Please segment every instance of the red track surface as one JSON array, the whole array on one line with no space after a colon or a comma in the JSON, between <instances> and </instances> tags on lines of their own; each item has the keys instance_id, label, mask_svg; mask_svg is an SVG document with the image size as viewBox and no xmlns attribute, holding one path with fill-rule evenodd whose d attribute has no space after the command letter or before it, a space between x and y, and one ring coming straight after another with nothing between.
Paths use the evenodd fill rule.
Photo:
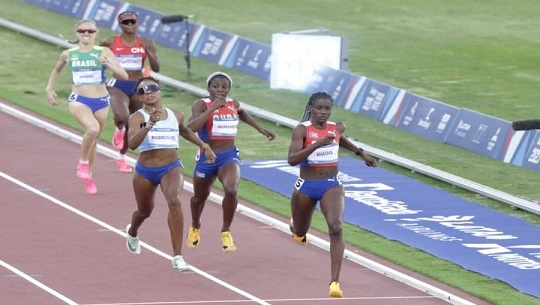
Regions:
<instances>
[{"instance_id":1,"label":"red track surface","mask_svg":"<svg viewBox=\"0 0 540 305\"><path fill-rule=\"evenodd\" d=\"M128 222L135 207L130 174L119 173L113 160L99 154L93 176L99 191L96 196L84 195L82 181L75 176L75 169L79 154L79 145L8 115L0 111L0 125L2 132L0 163L1 224L0 239L0 305L115 304L286 304L435 305L448 303L345 259L340 283L345 294L344 300L327 298L329 275L329 253L312 245L303 247L295 243L290 236L241 214L237 214L232 231L239 250L227 254L222 252L219 234L221 223L221 206L209 201L203 215L201 246L196 250L184 248L184 258L196 268L194 272L180 273L172 269L168 255L171 249L166 219L167 208L162 196L159 192L154 214L144 223L139 233L142 241L155 248L156 253L144 247L141 255L131 255L125 248L124 227ZM357 249L346 248L431 284L477 304L488 304L460 292L384 262ZM186 228L189 224L189 192L184 190L183 197ZM257 207L245 202L240 204L261 211ZM283 217L264 212L285 222ZM8 266L18 269L22 273L17 273ZM24 274L36 282L29 281Z\"/></svg>"}]
</instances>

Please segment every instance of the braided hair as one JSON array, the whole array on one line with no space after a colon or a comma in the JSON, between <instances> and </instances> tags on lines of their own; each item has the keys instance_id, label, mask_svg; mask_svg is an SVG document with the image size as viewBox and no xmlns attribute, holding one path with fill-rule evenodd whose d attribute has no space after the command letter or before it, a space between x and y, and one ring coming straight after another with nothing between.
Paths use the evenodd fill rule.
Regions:
<instances>
[{"instance_id":1,"label":"braided hair","mask_svg":"<svg viewBox=\"0 0 540 305\"><path fill-rule=\"evenodd\" d=\"M333 100L331 96L328 93L324 92L316 92L311 95L306 106L305 107L304 112L300 120L300 122L308 121L311 117L310 108L313 104L316 101L320 99L326 99L330 100L333 105Z\"/></svg>"}]
</instances>

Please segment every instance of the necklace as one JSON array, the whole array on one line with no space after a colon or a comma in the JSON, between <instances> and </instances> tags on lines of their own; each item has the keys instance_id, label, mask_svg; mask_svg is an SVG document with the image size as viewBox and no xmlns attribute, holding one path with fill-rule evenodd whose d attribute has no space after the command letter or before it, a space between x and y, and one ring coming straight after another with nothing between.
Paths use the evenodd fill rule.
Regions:
<instances>
[{"instance_id":1,"label":"necklace","mask_svg":"<svg viewBox=\"0 0 540 305\"><path fill-rule=\"evenodd\" d=\"M148 111L144 106L143 109L146 113L151 114L153 113L149 111ZM161 112L159 113L163 112L164 108L165 107L161 106L163 107L155 112Z\"/></svg>"}]
</instances>

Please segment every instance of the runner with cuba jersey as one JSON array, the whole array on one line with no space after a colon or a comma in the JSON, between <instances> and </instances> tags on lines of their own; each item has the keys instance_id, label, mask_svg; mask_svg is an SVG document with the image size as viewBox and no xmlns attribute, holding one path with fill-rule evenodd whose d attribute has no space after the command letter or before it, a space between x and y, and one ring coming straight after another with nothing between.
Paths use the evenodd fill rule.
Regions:
<instances>
[{"instance_id":1,"label":"runner with cuba jersey","mask_svg":"<svg viewBox=\"0 0 540 305\"><path fill-rule=\"evenodd\" d=\"M209 140L219 140L232 139L236 136L239 119L236 106L233 99L227 97L225 106L221 107L213 112L213 113L207 120L203 127L197 132L199 137L204 141ZM213 102L208 97L203 99L207 109L211 107Z\"/></svg>"},{"instance_id":2,"label":"runner with cuba jersey","mask_svg":"<svg viewBox=\"0 0 540 305\"><path fill-rule=\"evenodd\" d=\"M304 148L308 146L327 135L331 134L335 136L333 143L328 145L317 148L302 164L312 167L317 167L338 166L338 156L340 136L336 123L328 121L326 129L321 130L314 127L310 121L300 123L306 127L306 138L303 146Z\"/></svg>"},{"instance_id":3,"label":"runner with cuba jersey","mask_svg":"<svg viewBox=\"0 0 540 305\"><path fill-rule=\"evenodd\" d=\"M328 135L335 136L331 144L318 147L314 152L309 155L307 159L300 164L300 166L317 167L337 167L338 163L338 159L339 143L341 135L335 122L327 121L324 129L317 128L309 121L300 122L300 124L306 127L306 136L303 145L303 149L309 146ZM318 201L319 201L327 190L337 185L342 185L339 175L335 175L330 178L315 180L307 180L298 176L294 186L296 190Z\"/></svg>"},{"instance_id":4,"label":"runner with cuba jersey","mask_svg":"<svg viewBox=\"0 0 540 305\"><path fill-rule=\"evenodd\" d=\"M293 130L291 138L287 160L288 164L292 166L299 166L299 174L294 186L291 196L291 217L289 227L294 241L302 245L308 244L307 236L317 204L321 205L320 210L326 220L330 242L330 283L328 293L330 297L342 298L344 294L340 287L339 280L345 245L342 235L345 191L339 176L338 161L338 148L342 147L354 153L362 158L367 166L373 167L377 165L376 161L363 150L355 145L343 135L346 128L345 123L329 121L334 104L332 96L325 92L316 92L311 95L299 123Z\"/></svg>"},{"instance_id":5,"label":"runner with cuba jersey","mask_svg":"<svg viewBox=\"0 0 540 305\"><path fill-rule=\"evenodd\" d=\"M192 106L192 112L187 125L190 129L197 133L200 139L209 145L216 154L216 161L212 164L207 164L205 155L199 150L196 155L196 161L193 180L194 194L190 201L192 223L186 241L189 248L197 248L200 243L201 216L212 186L215 180L219 180L223 187L224 194L222 202L223 220L221 231L222 248L224 252L233 252L237 250L230 230L238 202L237 192L240 181L240 155L235 143L239 122L242 121L259 132L270 140L275 140L275 134L259 125L246 111L241 108L240 102L228 97L233 83L231 77L225 73L218 71L209 75L206 82L209 95L194 102Z\"/></svg>"},{"instance_id":6,"label":"runner with cuba jersey","mask_svg":"<svg viewBox=\"0 0 540 305\"><path fill-rule=\"evenodd\" d=\"M227 97L225 105L215 110L208 118L201 129L198 130L197 133L200 139L206 142L210 140L233 140L237 134L239 119L236 105L233 99ZM241 160L238 149L235 146L223 151L215 151L217 158L216 162L212 164L206 164L204 154L201 154L201 150L197 150L195 158L197 162L195 169L195 176L200 177L212 177L216 175L220 167L230 162L235 162L240 164ZM213 103L210 98L202 98L205 104L207 110L211 108Z\"/></svg>"}]
</instances>

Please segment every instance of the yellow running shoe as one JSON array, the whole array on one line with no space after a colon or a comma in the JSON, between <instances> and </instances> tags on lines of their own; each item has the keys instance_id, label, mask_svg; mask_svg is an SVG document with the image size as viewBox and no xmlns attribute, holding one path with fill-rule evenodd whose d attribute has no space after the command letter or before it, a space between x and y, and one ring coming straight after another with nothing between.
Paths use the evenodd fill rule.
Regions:
<instances>
[{"instance_id":1,"label":"yellow running shoe","mask_svg":"<svg viewBox=\"0 0 540 305\"><path fill-rule=\"evenodd\" d=\"M294 233L292 233L293 239L298 243L301 245L306 245L307 243L307 236L303 236L301 237L297 235Z\"/></svg>"},{"instance_id":2,"label":"yellow running shoe","mask_svg":"<svg viewBox=\"0 0 540 305\"><path fill-rule=\"evenodd\" d=\"M237 249L233 241L233 238L230 232L231 231L221 232L221 238L224 252L233 252Z\"/></svg>"},{"instance_id":3,"label":"yellow running shoe","mask_svg":"<svg viewBox=\"0 0 540 305\"><path fill-rule=\"evenodd\" d=\"M340 289L339 284L338 282L333 282L330 284L329 295L330 297L341 298L343 297L343 291Z\"/></svg>"},{"instance_id":4,"label":"yellow running shoe","mask_svg":"<svg viewBox=\"0 0 540 305\"><path fill-rule=\"evenodd\" d=\"M289 227L292 234L293 239L298 243L302 245L306 245L307 243L307 236L299 237L301 236L296 235L294 227L293 219L291 217Z\"/></svg>"},{"instance_id":5,"label":"yellow running shoe","mask_svg":"<svg viewBox=\"0 0 540 305\"><path fill-rule=\"evenodd\" d=\"M199 246L200 238L200 229L196 229L192 227L190 227L186 241L188 247L191 248L197 248L198 244Z\"/></svg>"}]
</instances>

